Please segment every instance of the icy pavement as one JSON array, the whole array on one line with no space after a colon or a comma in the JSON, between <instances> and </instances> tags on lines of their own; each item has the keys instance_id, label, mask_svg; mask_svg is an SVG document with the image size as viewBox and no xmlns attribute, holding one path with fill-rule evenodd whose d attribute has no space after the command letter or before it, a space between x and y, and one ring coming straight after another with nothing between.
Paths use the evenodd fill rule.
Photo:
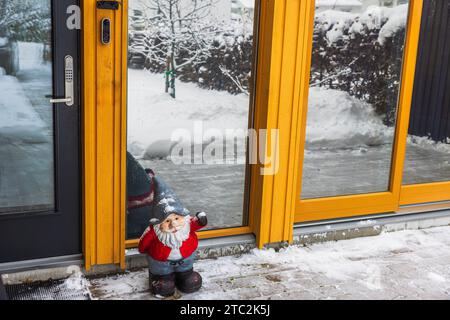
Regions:
<instances>
[{"instance_id":1,"label":"icy pavement","mask_svg":"<svg viewBox=\"0 0 450 320\"><path fill-rule=\"evenodd\" d=\"M250 253L237 257L223 257L213 260L203 260L196 263L196 268L203 276L204 286L198 293L186 295L176 294L173 299L309 299L450 299L450 226L429 229L384 233L378 236L318 244L307 247L292 246L277 252L273 250L255 250ZM148 276L147 269L120 275L90 280L90 291L93 299L120 299L145 300L154 299L148 291Z\"/></svg>"},{"instance_id":2,"label":"icy pavement","mask_svg":"<svg viewBox=\"0 0 450 320\"><path fill-rule=\"evenodd\" d=\"M45 209L52 208L54 200L53 179L53 126L47 118L53 116L52 107L45 98L45 94L51 92L51 71L48 67L37 70L22 69L17 78L0 74L0 108L1 112L0 123L0 211ZM47 89L44 83L49 79ZM47 101L44 108L42 100Z\"/></svg>"}]
</instances>

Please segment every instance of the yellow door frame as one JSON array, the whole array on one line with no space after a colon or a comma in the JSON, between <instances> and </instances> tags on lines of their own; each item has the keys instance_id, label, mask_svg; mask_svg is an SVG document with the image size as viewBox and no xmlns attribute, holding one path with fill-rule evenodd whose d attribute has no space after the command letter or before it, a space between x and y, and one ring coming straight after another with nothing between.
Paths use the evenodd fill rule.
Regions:
<instances>
[{"instance_id":1,"label":"yellow door frame","mask_svg":"<svg viewBox=\"0 0 450 320\"><path fill-rule=\"evenodd\" d=\"M300 101L299 107L302 111L301 128L297 134L297 141L301 141L298 155L299 161L293 174L297 177L297 181L295 213L295 222L300 222L331 219L385 212L393 212L399 210L399 203L407 137L415 69L418 47L423 0L411 0L409 10L405 48L404 53L401 85L398 104L398 112L395 139L393 149L392 165L389 191L377 193L313 199L304 199L300 198L306 132L307 100ZM307 65L304 69L306 73L304 77L309 79L310 69L310 61L306 61ZM309 88L309 80L302 83L306 93ZM309 13L309 21L312 21L314 14L314 7ZM312 29L309 38L312 42Z\"/></svg>"},{"instance_id":2,"label":"yellow door frame","mask_svg":"<svg viewBox=\"0 0 450 320\"><path fill-rule=\"evenodd\" d=\"M82 0L82 68L83 78L82 82L83 104L82 118L83 144L82 148L83 154L83 242L85 266L88 270L94 265L117 264L125 268L125 214L126 174L126 153L123 147L126 143L126 84L124 80L126 76L122 65L126 65L127 54L122 44L127 42L127 36L122 27L128 23L127 12L127 0L122 0L119 10L100 10L96 8L97 0ZM110 45L102 45L100 41L100 23L103 18L111 18L113 33Z\"/></svg>"},{"instance_id":3,"label":"yellow door frame","mask_svg":"<svg viewBox=\"0 0 450 320\"><path fill-rule=\"evenodd\" d=\"M269 130L279 129L278 142L269 140L267 144L277 143L279 147L276 155L279 166L279 170L275 175L262 177L261 206L259 218L257 243L259 247L267 244L287 241L291 243L293 236L293 228L297 186L299 182L295 173L298 167L300 150L301 146L298 133L301 128L301 123L297 120L302 118L305 110L298 107L305 99L306 92L304 84L309 82L305 76L309 67L311 43L310 34L312 34L313 21L311 13L314 8L314 2L309 0L275 0L268 4L273 6L273 31L271 37L270 77L268 77L267 112L263 127Z\"/></svg>"}]
</instances>

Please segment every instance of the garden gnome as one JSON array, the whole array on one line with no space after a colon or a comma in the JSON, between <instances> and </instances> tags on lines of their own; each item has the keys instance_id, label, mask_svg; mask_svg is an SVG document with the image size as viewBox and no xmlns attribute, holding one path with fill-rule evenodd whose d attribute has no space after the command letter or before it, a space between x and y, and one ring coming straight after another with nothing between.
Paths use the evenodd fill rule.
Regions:
<instances>
[{"instance_id":1,"label":"garden gnome","mask_svg":"<svg viewBox=\"0 0 450 320\"><path fill-rule=\"evenodd\" d=\"M139 245L139 252L147 255L149 266L149 279L151 292L158 297L167 297L173 295L176 288L185 293L192 293L199 290L202 285L202 279L199 273L195 272L193 268L194 261L197 253L198 241L196 231L206 226L207 222L206 214L202 212L197 213L196 217L191 217L188 210L184 208L174 193L159 177L154 177L155 189L155 197L150 225L141 237Z\"/></svg>"}]
</instances>

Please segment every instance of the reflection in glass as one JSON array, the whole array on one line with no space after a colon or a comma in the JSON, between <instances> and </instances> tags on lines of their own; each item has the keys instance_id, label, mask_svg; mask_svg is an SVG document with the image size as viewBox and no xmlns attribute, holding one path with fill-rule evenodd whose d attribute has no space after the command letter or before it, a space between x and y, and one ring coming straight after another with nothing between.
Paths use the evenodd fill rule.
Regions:
<instances>
[{"instance_id":1,"label":"reflection in glass","mask_svg":"<svg viewBox=\"0 0 450 320\"><path fill-rule=\"evenodd\" d=\"M206 211L209 217L208 228L222 228L242 226L246 219L244 206L246 154L246 140L242 132L248 128L252 68L254 1L226 0L178 0L174 1L152 0L133 0L129 2L128 107L128 150L131 156L128 168L134 167L136 171L127 173L134 178L128 180L128 199L141 199L151 184L145 176L145 169L151 169L173 189L184 205L194 214L198 211ZM127 238L138 238L148 225L148 218L151 208L150 204L140 208L129 207L127 218ZM227 130L236 130L228 135ZM141 172L139 179L136 172Z\"/></svg>"},{"instance_id":2,"label":"reflection in glass","mask_svg":"<svg viewBox=\"0 0 450 320\"><path fill-rule=\"evenodd\" d=\"M408 12L408 1L380 1L376 0L340 1L317 0L315 17L307 124L306 142L301 199L328 197L386 191L389 187L391 163L399 88Z\"/></svg>"},{"instance_id":3,"label":"reflection in glass","mask_svg":"<svg viewBox=\"0 0 450 320\"><path fill-rule=\"evenodd\" d=\"M424 2L422 22L419 44L419 51L416 71L411 109L409 133L407 144L403 178L403 184L408 185L450 181L450 99L449 80L450 66L449 62L450 48L447 40L450 35L450 29L441 27L449 25L450 18L448 14L448 1L431 0Z\"/></svg>"},{"instance_id":4,"label":"reflection in glass","mask_svg":"<svg viewBox=\"0 0 450 320\"><path fill-rule=\"evenodd\" d=\"M51 36L51 7L50 0L30 0L26 1L0 0L0 163L0 214L29 211L44 210L51 210L54 206L53 121L52 107L44 96L52 93Z\"/></svg>"}]
</instances>

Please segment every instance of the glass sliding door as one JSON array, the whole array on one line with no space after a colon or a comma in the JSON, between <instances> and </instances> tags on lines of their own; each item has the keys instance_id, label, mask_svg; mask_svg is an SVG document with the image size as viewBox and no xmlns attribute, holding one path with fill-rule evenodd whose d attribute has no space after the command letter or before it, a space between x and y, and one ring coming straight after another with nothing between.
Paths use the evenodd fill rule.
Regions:
<instances>
[{"instance_id":1,"label":"glass sliding door","mask_svg":"<svg viewBox=\"0 0 450 320\"><path fill-rule=\"evenodd\" d=\"M246 203L247 183L247 132L251 117L251 101L253 85L254 35L256 16L255 1L216 0L129 0L128 88L128 190L127 239L138 239L148 225L152 207L151 192L153 175L163 180L175 193L185 207L193 214L199 211L208 212L210 229L241 227L249 223Z\"/></svg>"},{"instance_id":2,"label":"glass sliding door","mask_svg":"<svg viewBox=\"0 0 450 320\"><path fill-rule=\"evenodd\" d=\"M450 200L450 92L449 88L450 82L450 43L447 39L450 35L450 16L448 8L450 1L446 0L432 0L424 3L421 31L412 105L411 110L403 177L402 199L402 204Z\"/></svg>"},{"instance_id":3,"label":"glass sliding door","mask_svg":"<svg viewBox=\"0 0 450 320\"><path fill-rule=\"evenodd\" d=\"M404 113L411 95L410 87L415 59L413 47L417 44L416 33L418 26L412 27L411 19L420 19L421 1L378 1L364 0L351 2L343 1L327 1L315 0L308 102L304 126L304 148L299 199L297 206L296 221L304 221L326 219L336 217L391 211L397 206L401 163L399 155L405 120Z\"/></svg>"},{"instance_id":4,"label":"glass sliding door","mask_svg":"<svg viewBox=\"0 0 450 320\"><path fill-rule=\"evenodd\" d=\"M420 52L417 67L408 140L403 181L404 185L450 181L450 92L449 88L450 80L450 44L447 40L450 36L450 16L447 7L450 3L448 0L442 1L431 0L424 5L424 16L422 26L421 38L419 47Z\"/></svg>"},{"instance_id":5,"label":"glass sliding door","mask_svg":"<svg viewBox=\"0 0 450 320\"><path fill-rule=\"evenodd\" d=\"M389 191L389 187L402 64L409 4L407 3L396 6L372 6L373 1L364 1L352 8L346 6L330 8L321 5L322 1L317 0L316 9L307 122L305 154L303 173L303 184L301 198L305 199Z\"/></svg>"}]
</instances>

